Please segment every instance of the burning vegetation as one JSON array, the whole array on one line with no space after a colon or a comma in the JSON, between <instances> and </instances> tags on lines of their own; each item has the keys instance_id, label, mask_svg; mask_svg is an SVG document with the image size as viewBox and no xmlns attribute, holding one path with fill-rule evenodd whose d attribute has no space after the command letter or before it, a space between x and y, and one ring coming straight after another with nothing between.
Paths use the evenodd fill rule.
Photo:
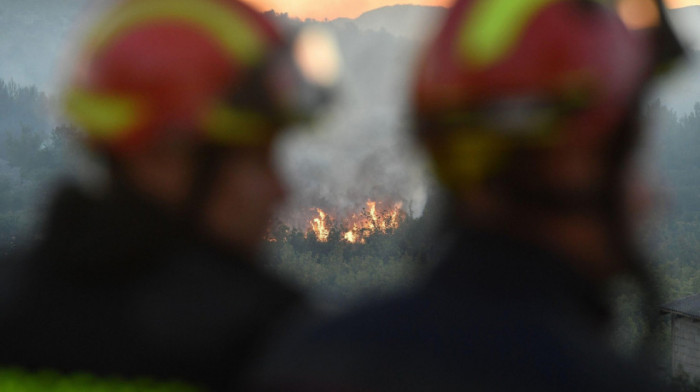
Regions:
<instances>
[{"instance_id":1,"label":"burning vegetation","mask_svg":"<svg viewBox=\"0 0 700 392\"><path fill-rule=\"evenodd\" d=\"M351 243L364 243L366 238L376 233L381 233L385 234L398 228L401 223L406 220L406 214L402 209L403 204L399 202L392 204L389 208L383 207L381 203L374 201L367 201L365 206L360 213L353 214L349 217L343 220L340 226L342 235L341 240ZM330 228L333 222L329 215L320 209L316 209L318 216L311 221L311 228L319 242L326 242L329 240Z\"/></svg>"},{"instance_id":2,"label":"burning vegetation","mask_svg":"<svg viewBox=\"0 0 700 392\"><path fill-rule=\"evenodd\" d=\"M375 234L390 234L406 221L407 215L403 208L403 202L385 203L377 201L368 200L361 211L339 218L340 214L333 214L325 211L320 208L313 208L309 209L308 227L304 228L306 238L313 236L318 242L341 241L353 244L364 244L369 237ZM269 233L267 240L275 243L278 239L274 233Z\"/></svg>"},{"instance_id":3,"label":"burning vegetation","mask_svg":"<svg viewBox=\"0 0 700 392\"><path fill-rule=\"evenodd\" d=\"M340 306L351 303L364 295L371 295L375 300L399 290L406 289L424 277L424 268L431 265L434 259L433 250L437 248L434 234L442 216L437 197L433 203L428 203L420 216L413 216L410 203L399 203L388 197L380 200L365 199L354 208L330 207L321 203L312 208L297 205L278 217L270 226L266 242L262 249L264 266L284 279L306 288L322 302Z\"/></svg>"}]
</instances>

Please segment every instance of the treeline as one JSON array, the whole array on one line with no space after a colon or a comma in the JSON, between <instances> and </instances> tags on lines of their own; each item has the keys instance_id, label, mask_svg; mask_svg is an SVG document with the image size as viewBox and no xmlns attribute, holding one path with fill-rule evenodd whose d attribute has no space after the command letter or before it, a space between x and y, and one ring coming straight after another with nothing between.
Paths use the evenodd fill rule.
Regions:
<instances>
[{"instance_id":1,"label":"treeline","mask_svg":"<svg viewBox=\"0 0 700 392\"><path fill-rule=\"evenodd\" d=\"M311 228L295 228L278 221L271 227L268 240L265 244L265 262L267 267L297 282L328 304L341 306L368 296L376 299L413 286L422 278L433 265L435 248L440 242L436 237L439 233L443 207L439 197L432 196L421 217L406 216L397 227L387 229L369 228L363 230L362 241L350 242L342 235L348 230L337 223L330 222L328 237L321 240Z\"/></svg>"},{"instance_id":2,"label":"treeline","mask_svg":"<svg viewBox=\"0 0 700 392\"><path fill-rule=\"evenodd\" d=\"M695 103L694 112L680 116L657 101L648 106L645 111L644 123L651 124L648 143L650 144L647 159L656 159L658 163L661 187L660 200L666 207L660 216L653 220L644 234L644 245L648 246L654 260L652 266L659 278L667 300L675 299L700 292L700 223L700 103Z\"/></svg>"},{"instance_id":3,"label":"treeline","mask_svg":"<svg viewBox=\"0 0 700 392\"><path fill-rule=\"evenodd\" d=\"M43 136L49 132L51 123L49 114L50 100L45 93L41 92L34 86L21 86L13 81L5 81L0 78L0 137L9 133L17 135L24 129L27 128Z\"/></svg>"},{"instance_id":4,"label":"treeline","mask_svg":"<svg viewBox=\"0 0 700 392\"><path fill-rule=\"evenodd\" d=\"M636 234L644 254L647 258L648 267L655 281L660 298L655 306L700 292L700 202L700 103L696 103L693 112L681 116L657 100L643 108L641 123L645 126L645 139L641 140L643 149L639 157L656 192L657 211L646 225L637 228ZM649 331L643 321L645 317L640 307L643 287L623 285L623 290L615 291L615 302L621 312L617 322L621 329L614 335L615 343L624 349L633 347ZM670 348L670 320L661 318L660 322L665 325L660 329L661 335L657 337L657 347L663 351L660 357L670 359L670 353L664 351ZM685 381L679 380L685 388L690 388ZM665 368L670 369L671 363L666 363Z\"/></svg>"},{"instance_id":5,"label":"treeline","mask_svg":"<svg viewBox=\"0 0 700 392\"><path fill-rule=\"evenodd\" d=\"M0 256L6 254L17 246L33 239L38 235L36 225L39 220L40 208L47 200L47 190L51 190L51 184L64 170L66 160L64 155L67 150L67 145L76 133L75 129L67 126L60 126L53 129L47 136L28 128L24 128L17 134L9 132L0 135Z\"/></svg>"},{"instance_id":6,"label":"treeline","mask_svg":"<svg viewBox=\"0 0 700 392\"><path fill-rule=\"evenodd\" d=\"M65 165L64 152L68 141L75 131L65 126L53 127L49 109L52 100L34 86L22 86L14 82L0 79L0 256L6 254L18 244L23 243L36 236L36 232L33 228L38 220L37 206L46 194L47 186L61 171Z\"/></svg>"}]
</instances>

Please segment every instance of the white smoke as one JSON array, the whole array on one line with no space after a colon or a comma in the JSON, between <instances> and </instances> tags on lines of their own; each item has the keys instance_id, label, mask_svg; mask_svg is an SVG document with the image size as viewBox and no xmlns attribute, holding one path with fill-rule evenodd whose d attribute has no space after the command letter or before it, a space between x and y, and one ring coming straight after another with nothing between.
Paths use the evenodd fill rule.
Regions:
<instances>
[{"instance_id":1,"label":"white smoke","mask_svg":"<svg viewBox=\"0 0 700 392\"><path fill-rule=\"evenodd\" d=\"M308 222L309 210L313 207L321 208L339 220L361 211L369 199L387 203L402 202L405 211L415 217L420 216L427 200L427 178L425 160L412 141L408 107L414 67L427 34L419 40L382 31L361 30L346 20L339 24L329 24L337 34L345 64L343 76L334 105L311 129L299 130L283 140L280 149L280 167L291 189L291 196L281 215L281 220L302 229ZM425 12L425 18L436 16L435 12Z\"/></svg>"}]
</instances>

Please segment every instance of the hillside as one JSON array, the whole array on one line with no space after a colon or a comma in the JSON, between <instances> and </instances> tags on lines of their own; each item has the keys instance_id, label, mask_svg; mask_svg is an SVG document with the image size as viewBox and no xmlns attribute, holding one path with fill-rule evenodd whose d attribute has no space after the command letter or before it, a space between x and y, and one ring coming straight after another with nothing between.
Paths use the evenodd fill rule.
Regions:
<instances>
[{"instance_id":1,"label":"hillside","mask_svg":"<svg viewBox=\"0 0 700 392\"><path fill-rule=\"evenodd\" d=\"M410 5L396 5L378 8L364 13L355 20L355 24L362 30L374 30L379 31L383 29L389 33L398 36L413 39L420 41L432 35L433 27L436 23L445 13L447 9L443 7L422 6Z\"/></svg>"},{"instance_id":2,"label":"hillside","mask_svg":"<svg viewBox=\"0 0 700 392\"><path fill-rule=\"evenodd\" d=\"M0 0L0 56L3 60L0 64L0 79L8 81L13 80L21 85L36 85L40 90L51 91L56 74L56 66L64 50L66 41L73 29L80 24L78 18L82 11L101 0ZM381 8L367 12L356 19L337 19L331 23L338 25L354 25L361 30L383 30L397 36L420 40L429 33L431 21L444 12L445 8L402 5Z\"/></svg>"}]
</instances>

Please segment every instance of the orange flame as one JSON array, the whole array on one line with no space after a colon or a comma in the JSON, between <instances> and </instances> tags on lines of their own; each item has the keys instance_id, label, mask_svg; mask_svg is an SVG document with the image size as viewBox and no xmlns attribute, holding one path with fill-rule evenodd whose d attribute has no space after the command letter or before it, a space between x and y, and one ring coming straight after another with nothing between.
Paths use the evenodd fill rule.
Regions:
<instances>
[{"instance_id":1,"label":"orange flame","mask_svg":"<svg viewBox=\"0 0 700 392\"><path fill-rule=\"evenodd\" d=\"M317 208L316 210L320 216L318 218L314 218L310 223L313 231L315 234L317 239L321 242L327 242L330 231L326 226L327 222L326 217L327 219L327 214L322 210Z\"/></svg>"},{"instance_id":2,"label":"orange flame","mask_svg":"<svg viewBox=\"0 0 700 392\"><path fill-rule=\"evenodd\" d=\"M361 244L365 243L367 238L373 234L380 233L386 234L393 230L398 228L406 220L406 213L402 210L403 204L400 202L395 203L389 208L383 208L381 202L368 200L361 213L354 214L347 218L342 220L341 230L339 234L339 240L355 244ZM312 231L318 242L328 242L335 221L332 215L319 208L311 208L312 214L308 221L310 228L307 233L307 237ZM277 241L271 233L268 233L267 240L271 242Z\"/></svg>"},{"instance_id":3,"label":"orange flame","mask_svg":"<svg viewBox=\"0 0 700 392\"><path fill-rule=\"evenodd\" d=\"M390 209L378 211L376 201L367 201L365 210L364 208L363 213L359 216L355 214L346 222L346 227L351 226L353 228L344 233L343 237L347 242L354 243L365 243L365 239L370 235L377 232L386 233L391 230L398 228L405 218L405 214L402 209L402 203L400 202L394 204Z\"/></svg>"},{"instance_id":4,"label":"orange flame","mask_svg":"<svg viewBox=\"0 0 700 392\"><path fill-rule=\"evenodd\" d=\"M344 232L343 239L346 241L350 243L356 243L358 239L358 235L357 237L356 232L358 230L357 226L354 226L353 229L345 233Z\"/></svg>"}]
</instances>

